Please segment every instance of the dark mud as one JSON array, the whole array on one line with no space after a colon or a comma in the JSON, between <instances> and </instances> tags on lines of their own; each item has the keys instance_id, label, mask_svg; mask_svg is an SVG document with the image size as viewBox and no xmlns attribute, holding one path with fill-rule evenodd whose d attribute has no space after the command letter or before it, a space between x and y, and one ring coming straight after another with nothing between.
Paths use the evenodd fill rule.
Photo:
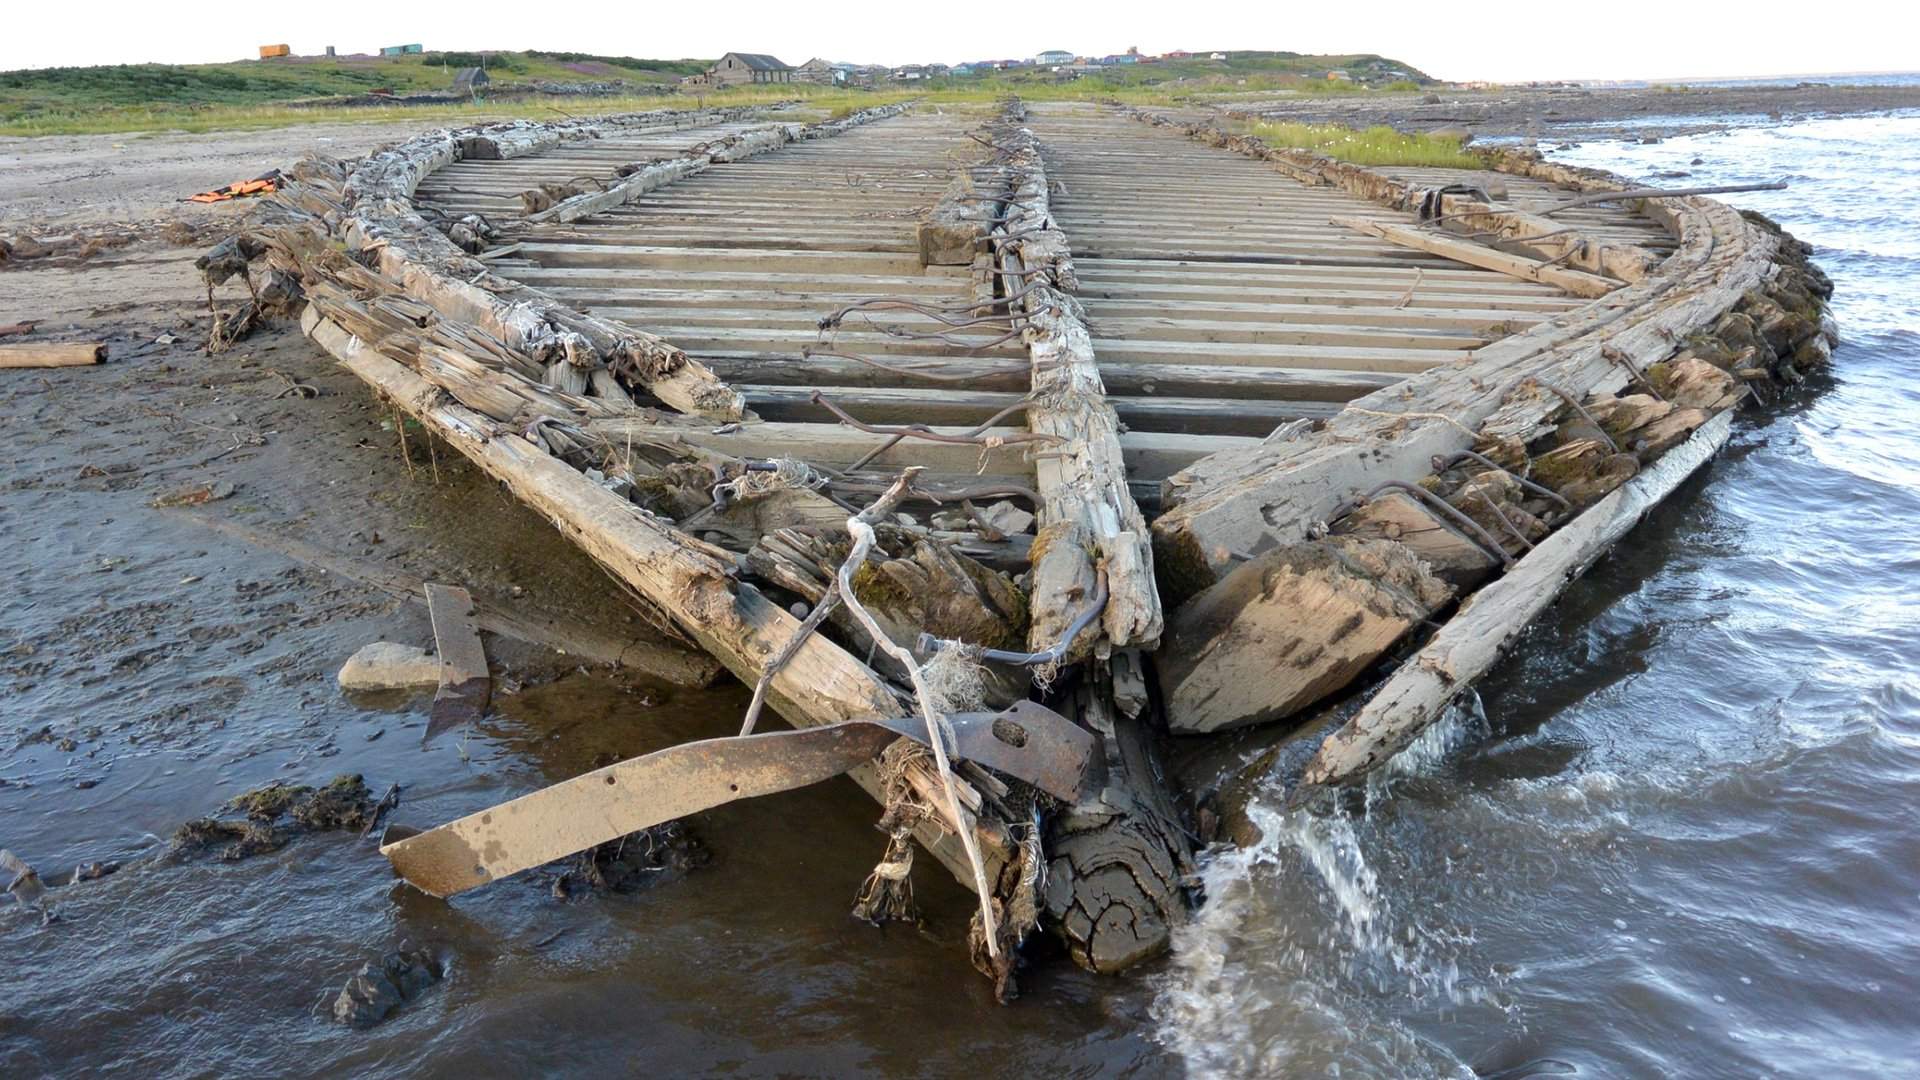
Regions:
<instances>
[{"instance_id":1,"label":"dark mud","mask_svg":"<svg viewBox=\"0 0 1920 1080\"><path fill-rule=\"evenodd\" d=\"M448 905L399 886L373 844L354 829L314 830L254 821L273 840L233 862L218 856L248 831L193 859L163 858L177 829L198 818L251 822L227 800L272 783L320 786L338 774L362 774L371 793L402 786L391 821L428 826L640 752L736 730L748 695L735 684L687 690L488 634L496 681L494 715L421 749L427 695L342 695L333 676L369 640L432 644L425 608L368 582L405 578L456 583L535 628L559 624L591 641L658 638L615 585L548 525L442 445L435 460L415 433L409 473L387 408L285 326L216 357L200 353L205 302L174 251L137 245L92 265L0 272L0 296L55 316L37 336L108 339L114 359L98 368L4 372L0 542L9 551L0 601L0 841L59 884L84 864L122 864L117 873L48 890L56 920L0 906L9 962L0 978L0 1074L29 1076L126 1067L141 1075L466 1075L647 1064L672 1073L953 1072L984 1058L1037 1070L1069 1054L1098 1073L1162 1060L1143 1030L1139 987L1091 979L1060 963L1030 982L1027 1008L1005 1010L963 965L969 895L937 868L916 874L926 927L876 930L849 917L855 891L885 850L875 805L848 781L701 814L655 842L531 872ZM366 1029L344 1026L333 1014L344 983L369 963L403 950L427 950L445 978ZM164 497L231 486L231 496L169 509Z\"/></svg>"}]
</instances>

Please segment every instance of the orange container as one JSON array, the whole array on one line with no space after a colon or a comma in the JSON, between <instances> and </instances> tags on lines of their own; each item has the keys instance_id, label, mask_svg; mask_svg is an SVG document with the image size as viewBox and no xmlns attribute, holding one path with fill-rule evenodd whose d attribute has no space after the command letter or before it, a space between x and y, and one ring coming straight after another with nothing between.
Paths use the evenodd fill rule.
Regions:
<instances>
[{"instance_id":1,"label":"orange container","mask_svg":"<svg viewBox=\"0 0 1920 1080\"><path fill-rule=\"evenodd\" d=\"M259 59L286 57L290 55L290 49L288 45L281 44L259 46Z\"/></svg>"}]
</instances>

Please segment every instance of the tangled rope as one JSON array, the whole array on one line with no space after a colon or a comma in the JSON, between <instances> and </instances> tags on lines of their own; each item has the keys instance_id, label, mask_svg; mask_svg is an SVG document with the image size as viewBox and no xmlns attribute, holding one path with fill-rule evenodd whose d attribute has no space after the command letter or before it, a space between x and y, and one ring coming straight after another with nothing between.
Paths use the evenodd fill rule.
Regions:
<instances>
[{"instance_id":1,"label":"tangled rope","mask_svg":"<svg viewBox=\"0 0 1920 1080\"><path fill-rule=\"evenodd\" d=\"M909 768L930 756L926 748L902 738L882 752L877 765L885 810L876 827L889 835L885 853L858 890L852 912L855 917L876 925L887 921L919 922L921 916L914 899L910 876L914 857L913 831L932 816L934 809L919 797L908 778Z\"/></svg>"},{"instance_id":2,"label":"tangled rope","mask_svg":"<svg viewBox=\"0 0 1920 1080\"><path fill-rule=\"evenodd\" d=\"M789 458L778 458L765 463L751 462L738 477L715 485L712 490L714 505L723 509L732 502L753 500L783 490L818 490L829 484L830 478L806 463Z\"/></svg>"},{"instance_id":3,"label":"tangled rope","mask_svg":"<svg viewBox=\"0 0 1920 1080\"><path fill-rule=\"evenodd\" d=\"M948 817L965 850L981 905L980 910L988 957L998 959L1000 952L996 929L995 903L975 832L974 819L961 800L947 749L953 738L950 726L935 702L935 690L913 652L894 641L860 602L853 587L853 576L863 566L877 539L872 525L859 514L848 519L847 528L854 541L851 553L837 573L840 600L862 625L879 650L888 654L909 672L936 768L941 779ZM919 470L910 468L894 485L904 492Z\"/></svg>"}]
</instances>

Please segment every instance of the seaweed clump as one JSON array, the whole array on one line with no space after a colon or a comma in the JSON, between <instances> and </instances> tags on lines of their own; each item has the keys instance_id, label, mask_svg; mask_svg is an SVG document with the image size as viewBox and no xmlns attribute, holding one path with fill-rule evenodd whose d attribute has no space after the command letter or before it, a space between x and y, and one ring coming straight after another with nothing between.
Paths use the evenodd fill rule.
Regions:
<instances>
[{"instance_id":1,"label":"seaweed clump","mask_svg":"<svg viewBox=\"0 0 1920 1080\"><path fill-rule=\"evenodd\" d=\"M373 821L378 808L360 774L342 774L320 788L275 782L231 798L223 809L242 813L240 818L205 816L188 821L176 830L171 839L171 852L179 858L211 852L226 861L237 861L278 850L299 834L331 830L362 831Z\"/></svg>"}]
</instances>

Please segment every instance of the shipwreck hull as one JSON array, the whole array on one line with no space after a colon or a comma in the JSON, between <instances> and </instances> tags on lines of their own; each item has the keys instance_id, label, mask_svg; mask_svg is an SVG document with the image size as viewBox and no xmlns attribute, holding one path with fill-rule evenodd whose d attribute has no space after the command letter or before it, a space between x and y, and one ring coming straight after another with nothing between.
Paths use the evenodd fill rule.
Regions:
<instances>
[{"instance_id":1,"label":"shipwreck hull","mask_svg":"<svg viewBox=\"0 0 1920 1080\"><path fill-rule=\"evenodd\" d=\"M951 640L980 670L963 689L998 706L1032 696L1094 734L1096 763L1083 794L1064 800L978 763L890 749L851 775L887 807L886 819L983 895L973 943L976 963L1010 992L1015 951L1030 929L1051 929L1085 967L1116 972L1162 950L1188 906L1194 841L1276 766L1289 784L1337 785L1364 775L1430 724L1561 589L1722 444L1747 390L1824 361L1823 282L1791 240L1704 197L1562 207L1573 195L1621 190L1615 181L1511 154L1478 173L1369 170L1266 146L1213 125L1106 108L1027 111L1016 102L983 118L890 106L816 124L713 110L431 133L357 163L305 163L262 231L273 271L299 284L305 332L384 397L506 485L798 727L927 712L929 666ZM1314 748L1176 774L1161 759L1163 733L1275 730L1318 716ZM876 874L904 872L892 845Z\"/></svg>"}]
</instances>

